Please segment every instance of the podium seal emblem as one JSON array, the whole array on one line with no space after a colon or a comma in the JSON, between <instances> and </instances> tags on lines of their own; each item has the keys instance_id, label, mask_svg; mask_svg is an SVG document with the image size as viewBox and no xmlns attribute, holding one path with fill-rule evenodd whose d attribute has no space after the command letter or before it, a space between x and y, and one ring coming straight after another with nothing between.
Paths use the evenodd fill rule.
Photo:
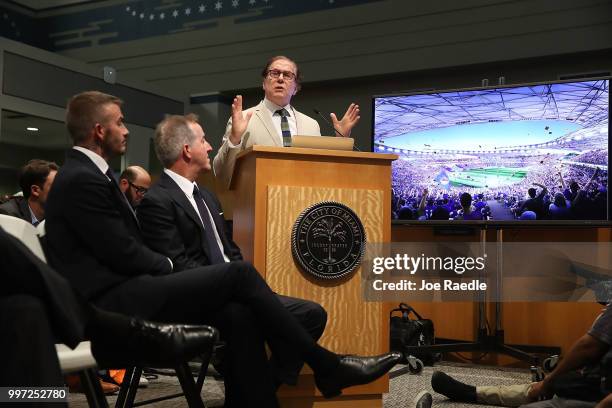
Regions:
<instances>
[{"instance_id":1,"label":"podium seal emblem","mask_svg":"<svg viewBox=\"0 0 612 408\"><path fill-rule=\"evenodd\" d=\"M362 222L353 210L343 204L336 202L327 201L314 204L303 211L298 217L293 227L292 238L292 251L294 258L305 272L319 279L326 280L336 280L341 279L355 271L361 262L365 251L366 236Z\"/></svg>"}]
</instances>

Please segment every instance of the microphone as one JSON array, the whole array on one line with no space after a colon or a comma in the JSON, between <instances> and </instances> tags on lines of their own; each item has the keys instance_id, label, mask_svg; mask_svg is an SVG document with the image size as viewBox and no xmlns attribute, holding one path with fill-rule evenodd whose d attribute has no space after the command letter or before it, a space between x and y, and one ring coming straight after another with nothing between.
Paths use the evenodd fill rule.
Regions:
<instances>
[{"instance_id":1,"label":"microphone","mask_svg":"<svg viewBox=\"0 0 612 408\"><path fill-rule=\"evenodd\" d=\"M323 119L331 128L341 136L344 137L344 135L334 127L332 123L323 115L321 113L318 109L314 108L313 111ZM334 134L335 136L335 133Z\"/></svg>"}]
</instances>

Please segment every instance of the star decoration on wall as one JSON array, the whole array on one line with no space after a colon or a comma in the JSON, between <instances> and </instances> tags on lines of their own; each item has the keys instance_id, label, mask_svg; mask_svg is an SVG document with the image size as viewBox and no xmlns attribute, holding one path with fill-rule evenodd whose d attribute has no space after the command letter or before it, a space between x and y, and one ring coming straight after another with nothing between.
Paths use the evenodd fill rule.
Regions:
<instances>
[{"instance_id":1,"label":"star decoration on wall","mask_svg":"<svg viewBox=\"0 0 612 408\"><path fill-rule=\"evenodd\" d=\"M74 13L75 28L79 33L79 39L74 39L60 28L63 20L49 26L56 26L57 39L52 39L49 44L37 37L38 33L34 27L20 27L21 20L14 20L12 12L0 6L0 33L9 37L19 36L26 39L27 43L51 50L78 48L83 47L83 39L95 43L97 34L90 29L92 24L97 24L102 16L107 16L111 13L120 14L122 18L115 18L109 23L110 29L117 32L117 36L101 39L100 43L112 43L156 36L172 32L179 26L189 29L202 29L215 27L217 23L213 21L221 17L234 17L243 14L252 14L246 21L238 18L229 23L240 24L256 20L264 20L338 7L349 6L355 3L370 3L384 0L353 0L346 2L332 0L306 1L302 2L298 1L244 0L131 0L122 2L116 1L95 11L90 10ZM193 20L209 20L213 20L212 24L190 25ZM150 26L145 30L134 29L133 23L140 21L141 25ZM259 8L264 9L264 14L252 16L253 11ZM34 19L23 14L23 20L29 23ZM126 18L131 24L122 24ZM55 16L48 19L55 20Z\"/></svg>"}]
</instances>

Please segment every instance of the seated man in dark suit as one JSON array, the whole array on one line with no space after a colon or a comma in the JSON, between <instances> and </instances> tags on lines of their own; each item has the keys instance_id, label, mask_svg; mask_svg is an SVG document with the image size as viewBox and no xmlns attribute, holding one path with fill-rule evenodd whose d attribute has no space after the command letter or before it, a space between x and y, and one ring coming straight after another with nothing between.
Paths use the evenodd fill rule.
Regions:
<instances>
[{"instance_id":1,"label":"seated man in dark suit","mask_svg":"<svg viewBox=\"0 0 612 408\"><path fill-rule=\"evenodd\" d=\"M252 265L241 261L217 264L173 273L173 264L166 256L156 253L144 245L138 221L109 168L107 161L125 153L128 131L124 124L120 99L98 92L86 92L72 97L68 104L66 123L75 146L68 152L65 164L58 173L48 201L46 223L49 259L87 300L104 309L170 322L212 324L225 334L233 356L231 375L226 377L226 407L273 407L278 405L265 351L264 340L268 340L269 344L286 343L313 369L316 385L326 398L339 395L344 387L367 383L385 374L401 357L396 352L374 357L340 356L318 345L292 314L285 308ZM205 160L206 142L203 137L181 147L181 154L193 160Z\"/></svg>"},{"instance_id":2,"label":"seated man in dark suit","mask_svg":"<svg viewBox=\"0 0 612 408\"><path fill-rule=\"evenodd\" d=\"M215 339L215 330L205 326L162 325L101 310L83 301L64 278L40 260L18 240L0 228L0 258L3 264L2 275L3 282L0 288L0 334L0 386L64 386L54 344L60 341L73 348L84 339L91 340L92 352L100 366L149 365L165 367L171 367L210 348Z\"/></svg>"},{"instance_id":3,"label":"seated man in dark suit","mask_svg":"<svg viewBox=\"0 0 612 408\"><path fill-rule=\"evenodd\" d=\"M149 191L143 199L137 213L145 243L154 250L169 257L173 262L175 271L202 266L243 260L240 249L226 232L226 225L220 203L212 192L198 186L195 182L196 178L206 172L211 171L211 164L207 153L213 149L206 141L202 151L198 151L198 156L192 159L182 154L182 145L193 144L196 138L204 138L204 133L197 121L197 116L191 114L186 116L169 116L157 126L155 138L155 149L158 157L165 168L159 180ZM279 300L300 322L315 340L319 339L324 330L327 318L325 310L318 304L310 301L279 295ZM271 361L274 379L279 385L283 383L295 385L300 370L303 364L298 355L281 343L273 347L281 356L273 355ZM196 131L189 134L189 128Z\"/></svg>"},{"instance_id":4,"label":"seated man in dark suit","mask_svg":"<svg viewBox=\"0 0 612 408\"><path fill-rule=\"evenodd\" d=\"M45 215L45 203L58 169L57 164L43 160L32 159L21 169L19 181L23 193L23 197L17 196L13 197L8 201L0 206L0 214L9 215L23 219L36 225L44 219Z\"/></svg>"}]
</instances>

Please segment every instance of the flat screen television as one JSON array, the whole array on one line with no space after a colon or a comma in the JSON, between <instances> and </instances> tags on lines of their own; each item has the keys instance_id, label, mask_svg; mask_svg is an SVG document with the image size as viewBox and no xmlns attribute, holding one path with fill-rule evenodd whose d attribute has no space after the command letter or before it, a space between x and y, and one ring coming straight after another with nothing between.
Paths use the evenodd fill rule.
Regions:
<instances>
[{"instance_id":1,"label":"flat screen television","mask_svg":"<svg viewBox=\"0 0 612 408\"><path fill-rule=\"evenodd\" d=\"M610 209L608 194L608 167L610 146L609 97L610 78L598 79L544 83L374 96L372 101L373 113L372 152L396 153L400 157L392 164L393 214L395 219L419 221L438 220L450 221L511 222L531 221L538 222L608 224Z\"/></svg>"}]
</instances>

